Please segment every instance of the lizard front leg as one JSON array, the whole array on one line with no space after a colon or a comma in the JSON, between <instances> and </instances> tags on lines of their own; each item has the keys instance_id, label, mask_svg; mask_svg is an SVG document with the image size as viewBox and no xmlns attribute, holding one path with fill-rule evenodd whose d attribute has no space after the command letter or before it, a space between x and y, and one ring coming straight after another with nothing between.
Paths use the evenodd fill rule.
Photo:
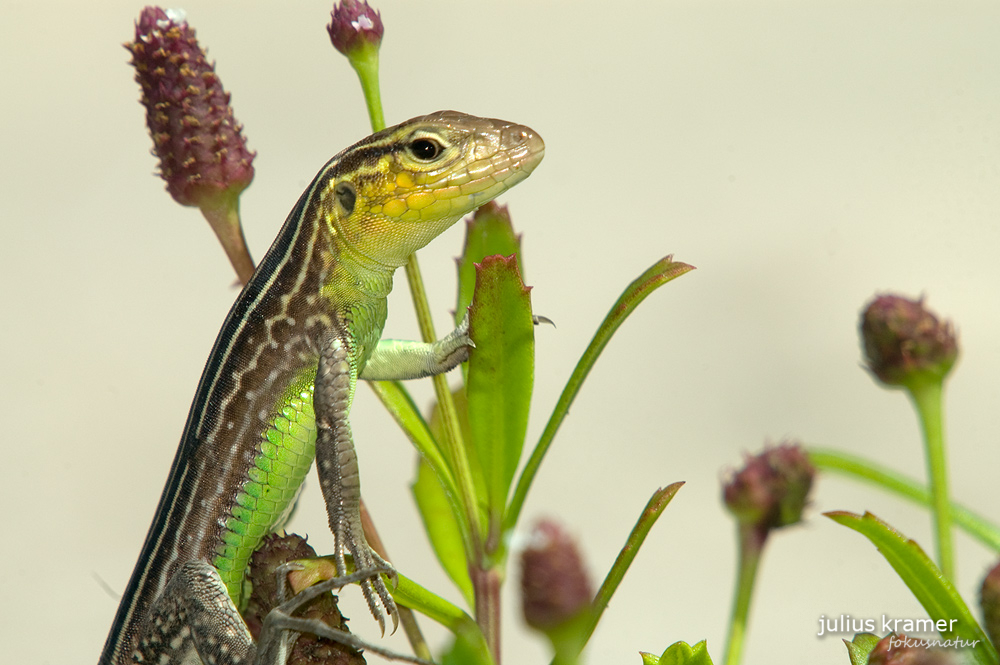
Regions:
<instances>
[{"instance_id":1,"label":"lizard front leg","mask_svg":"<svg viewBox=\"0 0 1000 665\"><path fill-rule=\"evenodd\" d=\"M395 340L381 340L371 354L359 378L369 381L390 380L407 380L426 377L447 372L468 359L470 349L476 347L469 336L469 315L468 311L457 328L443 338L431 343Z\"/></svg>"},{"instance_id":2,"label":"lizard front leg","mask_svg":"<svg viewBox=\"0 0 1000 665\"><path fill-rule=\"evenodd\" d=\"M469 359L469 350L476 347L469 334L470 321L468 310L458 327L441 339L430 343L396 340L381 340L371 354L359 378L368 381L395 381L422 378L447 372ZM534 315L532 319L535 326L543 323L555 325L548 317Z\"/></svg>"},{"instance_id":3,"label":"lizard front leg","mask_svg":"<svg viewBox=\"0 0 1000 665\"><path fill-rule=\"evenodd\" d=\"M378 570L392 570L392 566L369 546L363 532L360 511L360 481L356 452L351 433L348 417L357 377L347 344L339 337L331 335L321 346L313 402L316 418L316 463L321 489L326 502L330 527L335 537L334 556L339 577L346 575L345 554L349 552L353 557L355 570L359 572L372 571L360 584L370 610L385 632L384 612L392 618L394 632L398 624L398 610Z\"/></svg>"}]
</instances>

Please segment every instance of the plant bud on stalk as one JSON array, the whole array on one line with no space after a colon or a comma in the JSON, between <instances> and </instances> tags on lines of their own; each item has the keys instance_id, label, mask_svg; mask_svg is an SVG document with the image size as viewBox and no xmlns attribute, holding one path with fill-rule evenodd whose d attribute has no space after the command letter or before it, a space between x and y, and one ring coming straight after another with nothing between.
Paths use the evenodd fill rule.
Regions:
<instances>
[{"instance_id":1,"label":"plant bud on stalk","mask_svg":"<svg viewBox=\"0 0 1000 665\"><path fill-rule=\"evenodd\" d=\"M955 575L943 419L943 385L958 356L957 342L951 323L941 321L923 305L923 299L913 300L894 295L881 295L870 302L861 315L860 332L868 367L878 382L890 388L902 387L908 392L920 419L925 441L926 456L931 488L938 565L946 578L953 580Z\"/></svg>"},{"instance_id":2,"label":"plant bud on stalk","mask_svg":"<svg viewBox=\"0 0 1000 665\"><path fill-rule=\"evenodd\" d=\"M180 205L199 207L215 231L244 284L253 272L253 264L247 251L238 215L238 197L254 178L253 153L247 149L241 126L236 122L230 103L230 98L181 12L146 6L136 23L135 41L124 45L131 53L146 112L147 125L153 140L153 152L160 160L160 175L166 182L168 191Z\"/></svg>"},{"instance_id":3,"label":"plant bud on stalk","mask_svg":"<svg viewBox=\"0 0 1000 665\"><path fill-rule=\"evenodd\" d=\"M359 2L355 0L346 0L335 5L331 15L331 23L326 27L334 47L341 53L350 58L352 53L364 48L374 48L377 52L384 32L384 28L379 12L375 11L365 2Z\"/></svg>"},{"instance_id":4,"label":"plant bud on stalk","mask_svg":"<svg viewBox=\"0 0 1000 665\"><path fill-rule=\"evenodd\" d=\"M947 653L938 649L929 649L920 644L915 645L906 643L920 640L920 638L910 638L902 634L890 634L880 640L869 655L868 665L953 665L954 662Z\"/></svg>"},{"instance_id":5,"label":"plant bud on stalk","mask_svg":"<svg viewBox=\"0 0 1000 665\"><path fill-rule=\"evenodd\" d=\"M544 520L536 525L531 533L528 547L522 552L521 559L522 569L521 582L523 614L529 626L547 634L589 610L593 596L593 589L576 544L560 525L552 521Z\"/></svg>"},{"instance_id":6,"label":"plant bud on stalk","mask_svg":"<svg viewBox=\"0 0 1000 665\"><path fill-rule=\"evenodd\" d=\"M772 529L791 525L800 522L816 470L799 444L784 443L753 456L748 456L744 468L734 474L724 483L723 494L724 502L737 521L738 547L737 577L724 663L739 663L747 627L753 590L758 569L768 537Z\"/></svg>"},{"instance_id":7,"label":"plant bud on stalk","mask_svg":"<svg viewBox=\"0 0 1000 665\"><path fill-rule=\"evenodd\" d=\"M984 628L994 645L1000 644L1000 562L984 578L980 591L980 603L984 617Z\"/></svg>"},{"instance_id":8,"label":"plant bud on stalk","mask_svg":"<svg viewBox=\"0 0 1000 665\"><path fill-rule=\"evenodd\" d=\"M894 295L883 295L875 298L862 313L860 329L868 367L878 380L888 386L911 386L912 382L941 381L948 374L957 359L958 351L956 338L952 326L947 322L941 323L937 317L924 307L923 299L913 300Z\"/></svg>"},{"instance_id":9,"label":"plant bud on stalk","mask_svg":"<svg viewBox=\"0 0 1000 665\"><path fill-rule=\"evenodd\" d=\"M786 443L773 448L768 448L758 455L748 456L744 468L733 474L724 487L724 499L728 508L741 523L755 525L764 531L800 522L816 470L804 450L798 445Z\"/></svg>"},{"instance_id":10,"label":"plant bud on stalk","mask_svg":"<svg viewBox=\"0 0 1000 665\"><path fill-rule=\"evenodd\" d=\"M356 0L344 0L334 5L331 15L331 23L326 27L332 43L336 50L345 55L358 75L366 101L373 130L378 131L385 128L378 81L379 51L384 29L380 14L371 8L367 3Z\"/></svg>"}]
</instances>

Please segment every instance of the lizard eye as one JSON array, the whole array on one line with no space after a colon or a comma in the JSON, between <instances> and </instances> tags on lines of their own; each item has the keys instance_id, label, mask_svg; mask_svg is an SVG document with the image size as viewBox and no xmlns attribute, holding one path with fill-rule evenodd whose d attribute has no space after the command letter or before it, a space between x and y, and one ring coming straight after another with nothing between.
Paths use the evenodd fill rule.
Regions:
<instances>
[{"instance_id":1,"label":"lizard eye","mask_svg":"<svg viewBox=\"0 0 1000 665\"><path fill-rule=\"evenodd\" d=\"M356 202L356 192L353 185L348 182L342 182L337 184L334 190L334 194L337 202L343 209L346 215L350 215L354 210Z\"/></svg>"},{"instance_id":2,"label":"lizard eye","mask_svg":"<svg viewBox=\"0 0 1000 665\"><path fill-rule=\"evenodd\" d=\"M443 146L436 141L428 138L418 138L411 142L408 147L410 154L419 161L431 161L438 157L443 151Z\"/></svg>"}]
</instances>

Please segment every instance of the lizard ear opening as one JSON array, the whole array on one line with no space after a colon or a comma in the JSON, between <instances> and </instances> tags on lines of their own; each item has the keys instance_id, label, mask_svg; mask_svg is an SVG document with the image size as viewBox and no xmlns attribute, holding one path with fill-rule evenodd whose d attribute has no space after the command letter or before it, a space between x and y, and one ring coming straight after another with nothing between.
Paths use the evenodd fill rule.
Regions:
<instances>
[{"instance_id":1,"label":"lizard ear opening","mask_svg":"<svg viewBox=\"0 0 1000 665\"><path fill-rule=\"evenodd\" d=\"M337 184L334 190L336 200L344 212L344 216L350 215L354 210L356 202L356 192L353 184L345 181Z\"/></svg>"}]
</instances>

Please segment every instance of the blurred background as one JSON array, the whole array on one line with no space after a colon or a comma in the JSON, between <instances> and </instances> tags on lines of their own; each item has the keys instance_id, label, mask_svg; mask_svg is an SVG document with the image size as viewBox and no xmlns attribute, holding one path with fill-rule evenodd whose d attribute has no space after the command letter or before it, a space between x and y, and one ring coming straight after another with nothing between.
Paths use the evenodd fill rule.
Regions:
<instances>
[{"instance_id":1,"label":"blurred background","mask_svg":"<svg viewBox=\"0 0 1000 665\"><path fill-rule=\"evenodd\" d=\"M920 296L960 331L961 357L947 388L947 424L954 498L995 518L1000 404L1000 4L976 2L410 2L383 0L382 90L389 124L445 107L529 124L545 138L548 155L534 175L504 198L519 230L534 309L558 324L537 330L536 386L528 441L536 440L567 377L608 308L627 283L665 253L699 268L650 296L612 341L577 399L527 499L524 527L541 516L557 517L578 539L596 582L603 578L652 490L676 480L687 482L649 537L590 643L589 663L639 663L638 650L659 653L672 642L706 640L717 663L722 657L735 568L735 526L720 502L720 478L766 442L788 437L868 456L918 478L925 473L919 427L905 396L878 388L860 365L858 311L878 291ZM177 207L158 178L125 49L142 4L112 0L91 4L8 0L0 27L0 225L0 374L0 397L7 404L0 497L9 517L0 552L4 594L0 609L0 650L6 663L90 663L96 660L158 501L204 361L236 292L233 272L198 210ZM256 180L242 197L243 224L255 258L261 257L302 190L326 159L370 132L356 74L328 42L326 2L188 1L183 6L231 96L256 158ZM848 662L839 638L817 637L819 616L927 616L869 541L821 516L826 510L872 511L932 550L930 516L922 510L844 479L821 477L804 525L775 534L762 563L744 662ZM399 569L457 602L428 547L409 495L415 455L368 389L360 388L352 415L367 500ZM458 225L420 254L439 330L447 329L462 229ZM505 602L505 662L548 663L545 643L522 627L513 567ZM320 553L333 546L316 480L311 475L291 530L308 535ZM958 533L958 587L970 603L995 555ZM414 338L417 331L402 275L390 303L389 337ZM358 592L347 590L343 604L355 630L378 639ZM433 394L426 382L410 387L423 405ZM424 621L436 645L447 637ZM401 632L385 642L404 649Z\"/></svg>"}]
</instances>

